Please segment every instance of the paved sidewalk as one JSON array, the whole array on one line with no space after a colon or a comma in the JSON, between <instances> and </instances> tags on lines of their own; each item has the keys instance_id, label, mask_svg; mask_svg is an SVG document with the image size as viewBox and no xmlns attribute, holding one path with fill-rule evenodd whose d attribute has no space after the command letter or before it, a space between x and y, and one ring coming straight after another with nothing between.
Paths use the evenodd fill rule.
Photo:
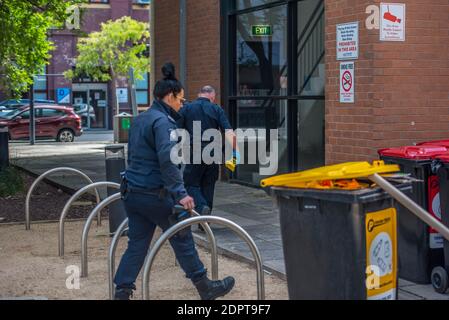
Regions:
<instances>
[{"instance_id":1,"label":"paved sidewalk","mask_svg":"<svg viewBox=\"0 0 449 320\"><path fill-rule=\"evenodd\" d=\"M245 229L255 241L261 253L266 272L273 273L285 279L285 270L279 219L279 214L272 201L262 190L246 187L239 185L219 182L217 186L213 214L233 221ZM95 182L105 181L104 147L109 143L92 141L87 143L61 144L50 142L40 142L34 147L21 143L12 143L11 148L11 156L14 157L13 163L37 175L56 167L67 166L82 170ZM249 249L232 231L216 225L211 225L217 240L220 253L244 261L253 263L253 259ZM431 285L417 285L413 283L400 280L399 299L409 300L432 299L449 300L449 295L442 295L435 293ZM84 181L71 175L61 174L49 178L53 181L70 189L78 189L85 185ZM195 232L195 239L201 244L207 246L204 233Z\"/></svg>"}]
</instances>

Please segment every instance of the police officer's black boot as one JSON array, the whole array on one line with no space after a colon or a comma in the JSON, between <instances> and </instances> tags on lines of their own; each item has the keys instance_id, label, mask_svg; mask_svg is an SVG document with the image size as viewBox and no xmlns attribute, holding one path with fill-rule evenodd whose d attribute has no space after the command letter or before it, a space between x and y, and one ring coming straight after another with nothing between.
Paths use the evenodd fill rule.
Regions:
<instances>
[{"instance_id":1,"label":"police officer's black boot","mask_svg":"<svg viewBox=\"0 0 449 320\"><path fill-rule=\"evenodd\" d=\"M133 290L128 288L124 288L122 289L116 289L115 293L114 300L130 300L131 297L133 297Z\"/></svg>"},{"instance_id":2,"label":"police officer's black boot","mask_svg":"<svg viewBox=\"0 0 449 320\"><path fill-rule=\"evenodd\" d=\"M215 281L208 279L207 275L204 275L204 277L194 283L202 300L214 300L227 294L231 291L235 283L235 279L232 277L227 277L223 280Z\"/></svg>"}]
</instances>

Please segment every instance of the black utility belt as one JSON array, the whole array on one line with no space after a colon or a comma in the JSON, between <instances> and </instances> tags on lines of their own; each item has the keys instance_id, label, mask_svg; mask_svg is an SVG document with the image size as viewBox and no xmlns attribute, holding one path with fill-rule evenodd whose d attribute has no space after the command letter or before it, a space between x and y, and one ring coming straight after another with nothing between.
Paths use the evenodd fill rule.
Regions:
<instances>
[{"instance_id":1,"label":"black utility belt","mask_svg":"<svg viewBox=\"0 0 449 320\"><path fill-rule=\"evenodd\" d=\"M164 188L158 189L145 189L129 187L127 189L128 192L133 193L148 195L158 196L160 199L164 198L168 195L168 191Z\"/></svg>"}]
</instances>

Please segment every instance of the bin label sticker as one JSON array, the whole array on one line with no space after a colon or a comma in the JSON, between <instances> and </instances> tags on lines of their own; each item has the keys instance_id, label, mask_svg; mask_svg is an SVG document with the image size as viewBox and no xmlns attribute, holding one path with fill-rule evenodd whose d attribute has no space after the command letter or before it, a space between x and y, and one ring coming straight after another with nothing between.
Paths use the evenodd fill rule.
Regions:
<instances>
[{"instance_id":1,"label":"bin label sticker","mask_svg":"<svg viewBox=\"0 0 449 320\"><path fill-rule=\"evenodd\" d=\"M121 118L122 124L122 129L127 130L129 130L131 125L131 122L129 118L123 118L122 120Z\"/></svg>"},{"instance_id":2,"label":"bin label sticker","mask_svg":"<svg viewBox=\"0 0 449 320\"><path fill-rule=\"evenodd\" d=\"M437 175L431 175L428 180L428 211L436 218L440 221L442 217L441 213L440 190L439 179ZM429 238L429 247L432 249L438 249L443 248L444 245L443 238L436 230L429 226L430 237Z\"/></svg>"},{"instance_id":3,"label":"bin label sticker","mask_svg":"<svg viewBox=\"0 0 449 320\"><path fill-rule=\"evenodd\" d=\"M366 214L366 233L367 255L367 277L366 281L367 291L367 296L369 300L396 300L397 276L397 254L396 211L393 207L388 209Z\"/></svg>"}]
</instances>

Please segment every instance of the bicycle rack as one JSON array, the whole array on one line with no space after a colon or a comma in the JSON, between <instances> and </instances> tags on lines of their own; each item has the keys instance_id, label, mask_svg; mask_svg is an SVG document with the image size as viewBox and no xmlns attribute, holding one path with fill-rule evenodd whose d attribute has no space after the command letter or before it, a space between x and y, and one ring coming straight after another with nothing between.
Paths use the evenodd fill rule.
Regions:
<instances>
[{"instance_id":1,"label":"bicycle rack","mask_svg":"<svg viewBox=\"0 0 449 320\"><path fill-rule=\"evenodd\" d=\"M102 187L108 187L117 189L121 188L119 184L111 182L98 182L89 185L81 189L77 192L69 199L64 208L62 212L60 217L59 228L59 233L58 244L59 256L62 257L64 256L64 227L65 219L71 207L76 200L84 194L93 189L97 190L97 188Z\"/></svg>"},{"instance_id":2,"label":"bicycle rack","mask_svg":"<svg viewBox=\"0 0 449 320\"><path fill-rule=\"evenodd\" d=\"M151 268L157 254L165 243L167 241L177 233L185 228L202 222L215 223L227 227L233 231L245 241L249 246L254 258L255 258L257 274L257 284L258 300L264 300L265 298L264 277L260 253L254 241L245 230L230 220L219 217L211 216L198 216L196 217L190 218L180 222L172 227L162 234L151 250L146 258L143 270L143 278L142 282L143 296L144 301L149 299L149 279Z\"/></svg>"},{"instance_id":3,"label":"bicycle rack","mask_svg":"<svg viewBox=\"0 0 449 320\"><path fill-rule=\"evenodd\" d=\"M38 184L44 179L48 176L54 173L59 172L69 172L77 174L83 178L91 184L94 182L85 174L77 169L65 167L59 167L61 168L56 168L48 171L39 176L33 183L30 188L27 195L25 205L26 230L31 230L30 213L30 202L32 193ZM97 190L95 190L97 203L100 203L100 198L99 194ZM99 216L97 221L98 225L101 225L101 217Z\"/></svg>"},{"instance_id":4,"label":"bicycle rack","mask_svg":"<svg viewBox=\"0 0 449 320\"><path fill-rule=\"evenodd\" d=\"M100 216L100 212L109 205L121 199L121 193L117 193L105 199L100 203L96 206L89 216L84 226L82 235L81 244L81 277L84 278L88 276L87 248L87 239L91 224L93 220L96 216Z\"/></svg>"},{"instance_id":5,"label":"bicycle rack","mask_svg":"<svg viewBox=\"0 0 449 320\"><path fill-rule=\"evenodd\" d=\"M114 297L114 287L113 280L115 269L115 255L119 240L122 235L127 229L128 219L125 219L119 227L116 232L111 242L108 258L108 264L109 296L112 301ZM201 223L206 232L208 236L211 247L211 252L212 280L218 280L218 257L216 244L216 240L210 227L207 223ZM201 216L195 212L190 213L195 216Z\"/></svg>"}]
</instances>

